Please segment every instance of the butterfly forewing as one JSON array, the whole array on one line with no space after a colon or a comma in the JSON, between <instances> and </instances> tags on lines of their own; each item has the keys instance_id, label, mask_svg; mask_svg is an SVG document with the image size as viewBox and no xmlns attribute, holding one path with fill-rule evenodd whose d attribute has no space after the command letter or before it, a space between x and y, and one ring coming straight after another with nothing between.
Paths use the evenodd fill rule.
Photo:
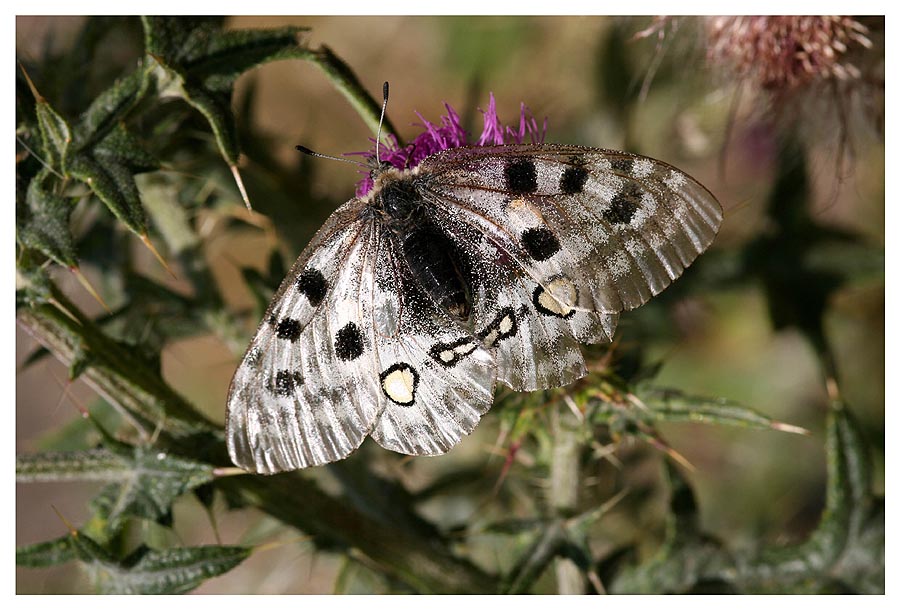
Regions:
<instances>
[{"instance_id":1,"label":"butterfly forewing","mask_svg":"<svg viewBox=\"0 0 900 610\"><path fill-rule=\"evenodd\" d=\"M601 283L600 303L603 311L620 311L637 307L667 286L713 241L722 219L721 205L705 188L688 175L664 163L652 159L621 152L554 145L527 145L452 149L425 159L420 170L433 176L430 188L439 196L507 231L520 248L542 257L572 256L577 267ZM536 239L541 234L517 232L521 218L539 227L542 221L552 238ZM562 248L547 247L546 243L554 239ZM536 261L533 255L520 262Z\"/></svg>"},{"instance_id":2,"label":"butterfly forewing","mask_svg":"<svg viewBox=\"0 0 900 610\"><path fill-rule=\"evenodd\" d=\"M443 454L473 429L492 403L496 373L493 353L482 346L477 338L461 327L425 294L412 277L392 235L378 218L365 212L363 204L354 199L350 214L336 213L344 222L330 222L315 241L301 256L277 294L234 377L228 400L228 443L233 462L251 471L271 473L328 463L348 456L370 433L379 444L395 451L417 455Z\"/></svg>"},{"instance_id":3,"label":"butterfly forewing","mask_svg":"<svg viewBox=\"0 0 900 610\"><path fill-rule=\"evenodd\" d=\"M377 396L377 382L369 372L378 365L371 350L364 349L372 344L371 327L357 323L364 313L359 311L361 293L377 239L376 225L360 216L358 202L354 200L334 214L301 256L279 290L235 374L228 396L227 437L232 461L248 470L269 473L326 463L346 456L360 445L383 407Z\"/></svg>"}]
</instances>

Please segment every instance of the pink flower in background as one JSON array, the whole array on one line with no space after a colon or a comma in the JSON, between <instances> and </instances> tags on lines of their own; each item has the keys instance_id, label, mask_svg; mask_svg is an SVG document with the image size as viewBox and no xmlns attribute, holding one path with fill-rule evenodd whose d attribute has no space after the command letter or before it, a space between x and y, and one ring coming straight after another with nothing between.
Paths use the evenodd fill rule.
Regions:
<instances>
[{"instance_id":1,"label":"pink flower in background","mask_svg":"<svg viewBox=\"0 0 900 610\"><path fill-rule=\"evenodd\" d=\"M483 126L482 133L474 143L469 141L468 134L462 126L458 113L448 104L444 104L448 114L441 116L439 124L432 123L416 111L416 116L423 122L414 124L424 129L410 144L401 147L396 137L392 134L386 136L379 149L380 159L399 169L413 168L430 155L443 150L467 146L486 146L508 144L523 144L528 137L531 143L543 142L547 126L547 119L541 128L524 103L520 103L520 113L518 125L514 128L501 122L497 113L495 98L491 92L487 110L481 110L483 117ZM368 175L357 183L356 195L361 197L368 193L374 185L371 176ZM375 142L373 138L373 146L369 151L349 154L365 156L368 160L375 159Z\"/></svg>"},{"instance_id":2,"label":"pink flower in background","mask_svg":"<svg viewBox=\"0 0 900 610\"><path fill-rule=\"evenodd\" d=\"M853 18L834 16L757 16L753 17L712 17L705 19L709 42L707 53L711 62L730 65L740 78L748 78L767 90L785 92L825 79L845 81L861 78L860 70L851 61L852 52L872 48L872 43L867 37L867 28Z\"/></svg>"}]
</instances>

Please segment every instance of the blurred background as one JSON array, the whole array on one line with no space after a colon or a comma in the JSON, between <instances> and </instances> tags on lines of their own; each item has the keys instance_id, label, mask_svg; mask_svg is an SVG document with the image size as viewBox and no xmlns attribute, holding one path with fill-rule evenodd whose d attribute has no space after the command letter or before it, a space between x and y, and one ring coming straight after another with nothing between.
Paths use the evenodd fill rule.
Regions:
<instances>
[{"instance_id":1,"label":"blurred background","mask_svg":"<svg viewBox=\"0 0 900 610\"><path fill-rule=\"evenodd\" d=\"M799 540L816 526L824 501L825 461L822 436L827 397L822 368L804 322L778 313L782 287L766 270L800 268L809 261L792 258L792 250L758 245L792 224L781 217L772 195L787 163L805 163L804 224L850 236L861 261L827 249L815 263L839 278L821 299L821 311L804 300L803 286L782 295L798 313L821 318L843 396L862 425L876 466L876 489L883 494L884 416L884 249L883 18L857 19L869 47L851 37L827 77L821 64L801 69L793 82L762 73L762 57L747 58L753 32L704 19L660 21L649 18L561 17L241 17L225 20L228 28L263 28L290 24L308 26L310 46L329 45L377 99L385 79L392 85L388 114L402 139L411 140L419 131L415 112L436 123L448 102L477 137L490 91L506 124L516 122L521 101L548 126L546 141L627 150L667 161L691 174L715 193L725 210L724 225L709 252L661 300L621 317L622 343L640 342L643 361L661 366L654 383L694 394L731 399L780 421L809 429L809 436L691 424L668 424L661 429L666 441L695 467L689 478L697 491L703 527L737 548ZM359 176L351 165L299 158L295 144L336 155L369 149L372 133L330 82L310 63L292 60L267 64L240 78L233 101L245 157L241 166L253 205L273 223L253 231L229 231L210 222L204 251L219 286L234 312L254 306L240 268L266 269L276 234L286 268L333 209L352 196ZM176 504L174 537L183 544L226 543L284 540L283 546L255 554L228 575L206 582L198 593L327 593L333 590L340 560L299 541L301 535L252 510L216 511L214 524L196 500L187 496ZM67 368L47 358L18 371L16 387L17 454L54 446L78 417L76 406L96 408L99 398L80 381L67 383ZM216 422L224 421L225 395L238 357L211 334L168 342L162 352L163 377ZM88 517L87 504L100 484L17 484L16 513L17 546L49 539L66 533L51 505L76 524ZM404 462L402 477L411 487L424 487L442 472L485 466L495 475L504 459L494 454L500 422L490 413L472 436L444 458ZM17 58L31 67L71 50L85 18L17 17ZM132 69L143 50L139 23L130 17L112 25L87 73L86 87L100 91L116 76ZM17 568L17 593L89 591L83 576L72 565L40 570ZM613 512L604 519L608 547L644 527L661 532L662 496L641 515ZM425 505L424 512L441 523L461 522L478 507L459 499L458 504ZM58 279L77 304L98 315L103 311L68 275ZM38 88L61 112L78 113L36 72L30 73ZM146 253L136 253L148 275L178 291L190 288L168 278ZM166 169L201 184L203 170L165 159ZM17 363L21 365L37 345L17 327ZM657 464L633 468L634 485L660 478ZM776 242L794 244L800 257L808 232ZM86 264L85 273L101 287L104 283Z\"/></svg>"}]
</instances>

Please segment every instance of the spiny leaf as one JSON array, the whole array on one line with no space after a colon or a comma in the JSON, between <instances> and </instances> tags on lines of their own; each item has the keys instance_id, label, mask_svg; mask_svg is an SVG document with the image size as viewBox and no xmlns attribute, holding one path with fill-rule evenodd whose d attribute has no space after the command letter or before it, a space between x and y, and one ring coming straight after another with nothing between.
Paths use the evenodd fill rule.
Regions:
<instances>
[{"instance_id":1,"label":"spiny leaf","mask_svg":"<svg viewBox=\"0 0 900 610\"><path fill-rule=\"evenodd\" d=\"M25 250L19 254L16 267L16 307L25 306L35 307L47 303L52 297L53 288L52 283L44 267L39 265L33 260L36 253L30 250Z\"/></svg>"},{"instance_id":2,"label":"spiny leaf","mask_svg":"<svg viewBox=\"0 0 900 610\"><path fill-rule=\"evenodd\" d=\"M122 124L117 124L94 148L94 155L101 160L111 160L128 168L135 173L142 173L160 168L160 162L146 150L142 142Z\"/></svg>"},{"instance_id":3,"label":"spiny leaf","mask_svg":"<svg viewBox=\"0 0 900 610\"><path fill-rule=\"evenodd\" d=\"M62 564L75 559L76 555L70 535L56 539L16 548L16 565L27 567L45 567Z\"/></svg>"},{"instance_id":4,"label":"spiny leaf","mask_svg":"<svg viewBox=\"0 0 900 610\"><path fill-rule=\"evenodd\" d=\"M276 60L301 57L303 52L302 36L310 28L290 26L286 27L260 30L231 30L221 31L210 37L207 47L193 57L184 58L183 63L193 76L203 82L206 88L215 91L224 91L230 88L241 74L259 65Z\"/></svg>"},{"instance_id":5,"label":"spiny leaf","mask_svg":"<svg viewBox=\"0 0 900 610\"><path fill-rule=\"evenodd\" d=\"M58 264L68 267L75 267L77 263L76 249L69 225L70 216L74 206L74 200L57 195L47 188L46 184L52 176L48 170L44 170L30 181L23 202L17 194L16 217L17 239L23 246L37 250Z\"/></svg>"},{"instance_id":6,"label":"spiny leaf","mask_svg":"<svg viewBox=\"0 0 900 610\"><path fill-rule=\"evenodd\" d=\"M687 483L670 467L670 477L672 489L671 511L665 544L652 559L640 565L623 570L613 584L613 592L638 593L691 592L712 583L746 593L796 593L849 592L884 593L884 518L883 501L872 498L870 474L865 444L855 423L843 404L835 402L829 414L826 443L828 474L826 504L820 524L806 541L795 546L766 548L754 555L732 554L697 529L696 501Z\"/></svg>"},{"instance_id":7,"label":"spiny leaf","mask_svg":"<svg viewBox=\"0 0 900 610\"><path fill-rule=\"evenodd\" d=\"M96 554L97 546L93 545L90 551L81 554L98 592L105 594L176 594L190 591L209 579L224 573L237 566L251 554L251 548L236 546L207 546L176 548L160 551L141 548L121 562L111 561L106 554ZM86 537L78 536L82 541Z\"/></svg>"},{"instance_id":8,"label":"spiny leaf","mask_svg":"<svg viewBox=\"0 0 900 610\"><path fill-rule=\"evenodd\" d=\"M230 95L226 95L216 92L206 90L200 87L182 84L182 98L204 116L213 132L220 151L223 157L231 167L237 163L239 155L239 148L233 114L230 109Z\"/></svg>"},{"instance_id":9,"label":"spiny leaf","mask_svg":"<svg viewBox=\"0 0 900 610\"><path fill-rule=\"evenodd\" d=\"M187 21L181 18L144 17L146 51L164 72L154 70L161 92L179 96L203 114L212 129L222 156L231 167L238 162L239 149L233 115L230 107L231 89L238 76L252 67L275 60L303 56L304 51L297 38L305 29L290 27L271 30L242 30L229 32L219 29L211 22Z\"/></svg>"},{"instance_id":10,"label":"spiny leaf","mask_svg":"<svg viewBox=\"0 0 900 610\"><path fill-rule=\"evenodd\" d=\"M613 582L611 589L612 593L642 594L687 593L700 581L713 579L733 569L734 561L720 543L703 535L698 528L697 504L692 490L678 470L667 461L666 465L670 486L669 513L667 518L666 539L658 552L648 560L638 565L624 569Z\"/></svg>"},{"instance_id":11,"label":"spiny leaf","mask_svg":"<svg viewBox=\"0 0 900 610\"><path fill-rule=\"evenodd\" d=\"M21 454L16 456L16 482L57 482L74 480L91 481L117 481L125 477L128 470L127 462L120 456L106 449L95 449L86 451L68 452L48 452L33 454Z\"/></svg>"},{"instance_id":12,"label":"spiny leaf","mask_svg":"<svg viewBox=\"0 0 900 610\"><path fill-rule=\"evenodd\" d=\"M253 67L280 59L301 57L303 52L302 36L309 28L292 26L264 29L223 30L217 20L206 19L202 20L166 17L143 17L147 53L161 60L166 66L199 83L207 90L224 92L230 89L237 77Z\"/></svg>"},{"instance_id":13,"label":"spiny leaf","mask_svg":"<svg viewBox=\"0 0 900 610\"><path fill-rule=\"evenodd\" d=\"M72 130L68 124L53 108L39 92L23 67L22 71L36 101L35 109L43 145L42 152L46 162L58 169L63 169L65 165L69 146L72 141Z\"/></svg>"},{"instance_id":14,"label":"spiny leaf","mask_svg":"<svg viewBox=\"0 0 900 610\"><path fill-rule=\"evenodd\" d=\"M222 17L186 17L142 16L141 20L144 31L145 50L148 54L173 61L185 57L192 57L198 50L203 48L203 39L212 32L221 27Z\"/></svg>"},{"instance_id":15,"label":"spiny leaf","mask_svg":"<svg viewBox=\"0 0 900 610\"><path fill-rule=\"evenodd\" d=\"M76 532L63 539L24 548L28 553L22 556L23 561L42 562L46 563L24 563L20 565L49 565L76 558L84 565L97 591L106 594L173 594L189 592L208 579L226 572L239 564L251 554L252 548L236 546L210 546L187 547L163 550L151 550L142 546L123 560L118 560L84 532ZM17 562L21 555L17 551Z\"/></svg>"},{"instance_id":16,"label":"spiny leaf","mask_svg":"<svg viewBox=\"0 0 900 610\"><path fill-rule=\"evenodd\" d=\"M112 449L97 449L89 451L25 455L17 456L17 480L21 482L79 480L102 481L111 482L94 501L94 508L107 518L109 529L116 531L124 518L130 516L152 520L163 518L169 511L175 499L186 492L213 479L213 466L168 455L155 449L119 444ZM112 440L107 437L106 444L110 444Z\"/></svg>"},{"instance_id":17,"label":"spiny leaf","mask_svg":"<svg viewBox=\"0 0 900 610\"><path fill-rule=\"evenodd\" d=\"M701 423L716 424L758 429L773 429L792 433L809 434L804 429L777 421L756 411L729 400L689 395L676 390L642 385L635 389L635 394L647 409L634 408L629 411L632 415L649 423L657 421L689 421Z\"/></svg>"},{"instance_id":18,"label":"spiny leaf","mask_svg":"<svg viewBox=\"0 0 900 610\"><path fill-rule=\"evenodd\" d=\"M118 219L135 234L142 235L146 233L146 222L145 217L133 176L126 167L108 159L101 163L81 153L71 160L68 170L70 175L86 183L97 196Z\"/></svg>"},{"instance_id":19,"label":"spiny leaf","mask_svg":"<svg viewBox=\"0 0 900 610\"><path fill-rule=\"evenodd\" d=\"M844 549L842 554L831 570L837 580L848 585L858 594L874 595L885 594L885 506L882 498L872 502L871 508L867 511L859 511L853 534Z\"/></svg>"},{"instance_id":20,"label":"spiny leaf","mask_svg":"<svg viewBox=\"0 0 900 610\"><path fill-rule=\"evenodd\" d=\"M884 533L883 508L879 514L878 505L871 493L871 475L866 445L856 424L845 405L837 400L830 410L826 435L826 450L828 466L828 477L825 508L819 525L807 541L795 546L782 549L767 549L754 561L748 565L747 578L761 590L774 592L795 591L799 586L811 592L829 590L831 585L840 582L843 588L852 591L858 586L854 579L866 575L869 589L884 571ZM869 540L861 558L859 554L861 537ZM835 566L840 566L851 578L844 579ZM852 551L855 555L843 561L847 551Z\"/></svg>"},{"instance_id":21,"label":"spiny leaf","mask_svg":"<svg viewBox=\"0 0 900 610\"><path fill-rule=\"evenodd\" d=\"M113 82L112 86L96 97L86 111L80 116L79 121L75 128L76 139L80 148L87 148L111 135L115 131L121 129L121 122L131 109L138 104L148 89L148 78L144 69L140 68Z\"/></svg>"},{"instance_id":22,"label":"spiny leaf","mask_svg":"<svg viewBox=\"0 0 900 610\"><path fill-rule=\"evenodd\" d=\"M212 480L213 476L213 468L208 465L188 460L172 457L154 450L135 449L130 469L121 481L105 488L92 503L97 510L107 516L110 531L117 531L122 519L126 517L134 517L157 521L167 516L175 499L188 491Z\"/></svg>"},{"instance_id":23,"label":"spiny leaf","mask_svg":"<svg viewBox=\"0 0 900 610\"><path fill-rule=\"evenodd\" d=\"M502 592L510 594L519 594L528 592L532 586L560 552L566 542L566 535L561 522L557 520L550 522L527 549L520 553L519 560L506 577L501 588Z\"/></svg>"}]
</instances>

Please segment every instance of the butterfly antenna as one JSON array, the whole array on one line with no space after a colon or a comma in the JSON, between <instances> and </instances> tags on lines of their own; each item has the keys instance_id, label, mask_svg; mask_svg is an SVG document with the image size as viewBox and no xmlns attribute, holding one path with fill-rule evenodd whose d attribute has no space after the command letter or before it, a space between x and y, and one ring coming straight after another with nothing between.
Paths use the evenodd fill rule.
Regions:
<instances>
[{"instance_id":1,"label":"butterfly antenna","mask_svg":"<svg viewBox=\"0 0 900 610\"><path fill-rule=\"evenodd\" d=\"M386 80L383 85L383 101L380 119L376 137L375 149L376 155L376 162L379 168L381 164L379 150L380 150L382 127L389 95L389 84Z\"/></svg>"},{"instance_id":2,"label":"butterfly antenna","mask_svg":"<svg viewBox=\"0 0 900 610\"><path fill-rule=\"evenodd\" d=\"M315 157L338 161L352 164L367 168L369 166L360 162L344 158L327 155L313 151L305 146L300 145L296 145L295 149L302 153Z\"/></svg>"}]
</instances>

